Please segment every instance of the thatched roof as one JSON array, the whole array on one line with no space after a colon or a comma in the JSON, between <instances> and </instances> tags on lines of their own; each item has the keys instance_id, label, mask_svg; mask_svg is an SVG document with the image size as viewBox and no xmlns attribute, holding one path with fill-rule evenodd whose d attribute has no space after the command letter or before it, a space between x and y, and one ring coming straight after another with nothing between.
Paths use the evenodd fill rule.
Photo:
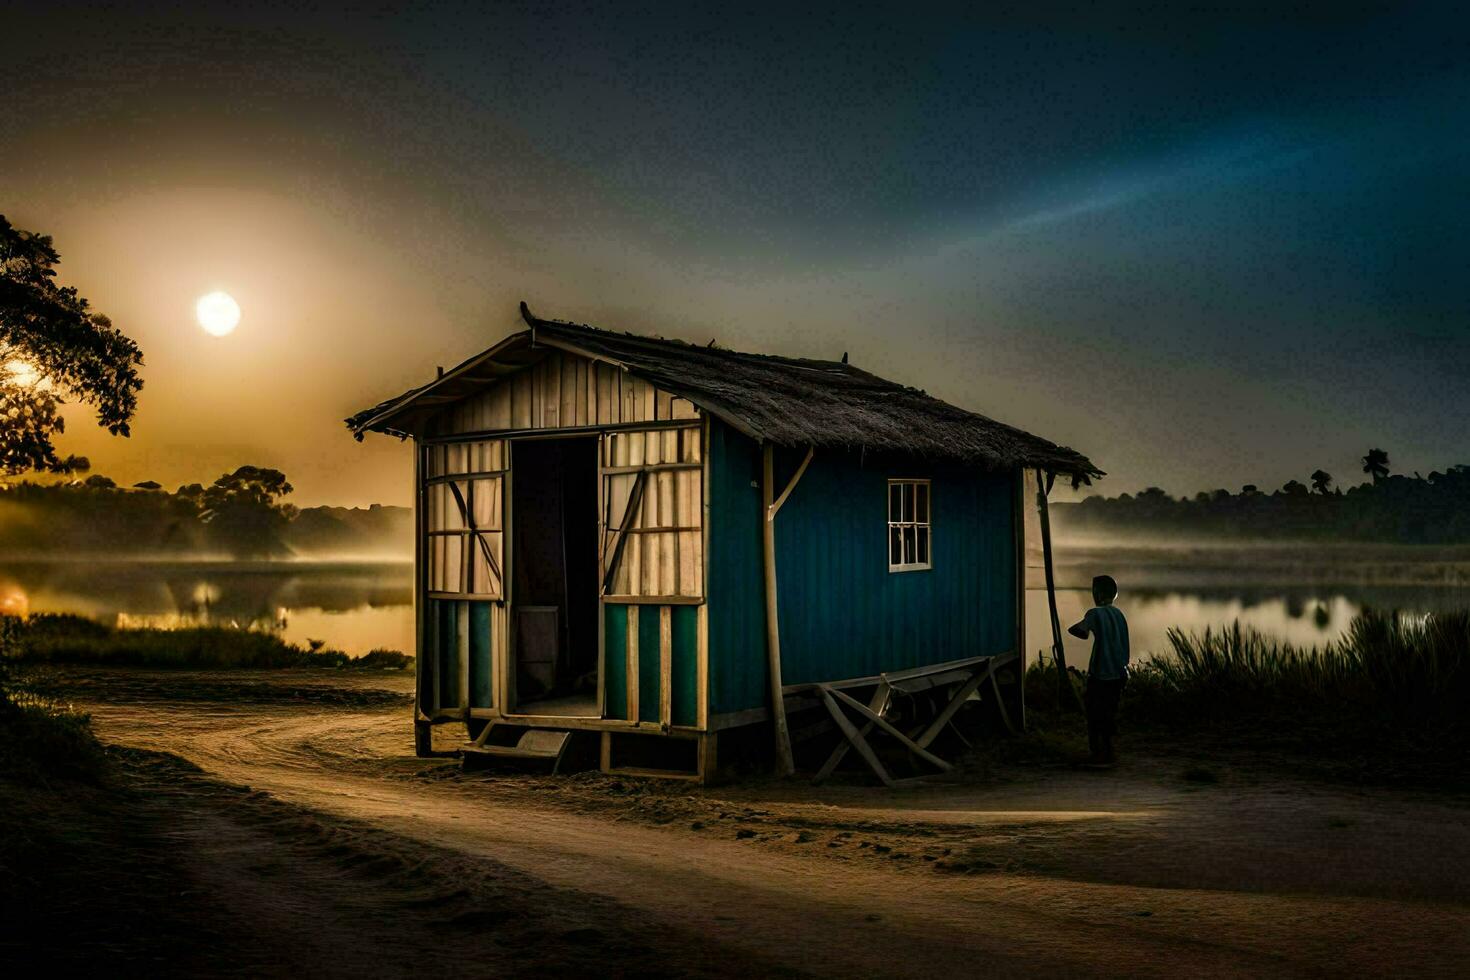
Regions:
<instances>
[{"instance_id":1,"label":"thatched roof","mask_svg":"<svg viewBox=\"0 0 1470 980\"><path fill-rule=\"evenodd\" d=\"M999 469L1034 467L1086 481L1103 474L1082 454L986 417L950 405L919 390L888 381L846 363L744 353L717 347L615 332L535 317L522 303L522 315L530 327L424 385L346 419L355 434L372 431L404 435L412 433L414 420L468 395L497 378L535 362L540 348L560 349L606 360L661 388L690 400L749 436L787 446L896 452Z\"/></svg>"}]
</instances>

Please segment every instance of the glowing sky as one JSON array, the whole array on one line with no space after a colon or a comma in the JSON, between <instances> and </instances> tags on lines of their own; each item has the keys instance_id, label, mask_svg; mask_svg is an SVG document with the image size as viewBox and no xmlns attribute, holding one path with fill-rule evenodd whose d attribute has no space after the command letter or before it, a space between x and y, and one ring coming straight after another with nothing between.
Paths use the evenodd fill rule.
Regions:
<instances>
[{"instance_id":1,"label":"glowing sky","mask_svg":"<svg viewBox=\"0 0 1470 980\"><path fill-rule=\"evenodd\" d=\"M1346 11L1218 14L969 15L907 4L897 16L846 5L793 18L782 5L763 10L462 4L409 15L289 4L100 8L50 2L6 11L0 47L10 68L0 111L0 214L56 236L64 274L145 348L146 386L131 440L110 439L73 410L63 451L82 453L118 481L194 482L247 462L284 468L304 503L408 502L409 458L393 440L351 441L339 419L474 353L515 327L517 299L544 315L796 355L840 357L1083 450L1111 474L1104 491L1281 485L1320 466L1349 481L1369 445L1386 447L1400 471L1469 461L1470 72L1461 21L1426 5L1409 14ZM217 289L236 298L244 316L229 337L211 338L195 324L194 301Z\"/></svg>"}]
</instances>

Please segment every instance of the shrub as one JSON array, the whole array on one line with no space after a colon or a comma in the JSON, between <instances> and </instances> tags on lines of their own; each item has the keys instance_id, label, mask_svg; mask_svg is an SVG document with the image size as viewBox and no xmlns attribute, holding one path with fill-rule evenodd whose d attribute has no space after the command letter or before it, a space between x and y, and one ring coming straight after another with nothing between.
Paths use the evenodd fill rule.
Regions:
<instances>
[{"instance_id":1,"label":"shrub","mask_svg":"<svg viewBox=\"0 0 1470 980\"><path fill-rule=\"evenodd\" d=\"M413 665L414 658L399 651L382 648L376 648L361 656L350 660L346 665L351 668L372 669L406 669Z\"/></svg>"},{"instance_id":2,"label":"shrub","mask_svg":"<svg viewBox=\"0 0 1470 980\"><path fill-rule=\"evenodd\" d=\"M16 683L4 654L9 650L9 634L14 631L8 625L0 631L0 777L42 784L52 777L67 777L96 782L105 766L103 749L91 730L89 717L66 706L35 696Z\"/></svg>"}]
</instances>

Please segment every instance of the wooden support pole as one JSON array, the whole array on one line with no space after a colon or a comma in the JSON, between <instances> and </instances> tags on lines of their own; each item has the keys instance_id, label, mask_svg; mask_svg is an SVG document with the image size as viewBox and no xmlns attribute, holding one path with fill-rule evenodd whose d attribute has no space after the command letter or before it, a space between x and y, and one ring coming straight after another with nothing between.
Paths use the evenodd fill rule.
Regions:
<instances>
[{"instance_id":1,"label":"wooden support pole","mask_svg":"<svg viewBox=\"0 0 1470 980\"><path fill-rule=\"evenodd\" d=\"M1047 497L1049 486L1042 471L1039 467L1036 472L1038 481L1037 502L1042 542L1043 559L1053 640L1054 658L1058 673L1058 686L1059 708L1075 707L1081 710L1080 698L1071 682L1066 668L1064 648L1057 606Z\"/></svg>"},{"instance_id":2,"label":"wooden support pole","mask_svg":"<svg viewBox=\"0 0 1470 980\"><path fill-rule=\"evenodd\" d=\"M773 444L766 440L763 444L762 515L762 537L770 707L773 722L778 771L783 777L794 774L794 764L785 709L781 662L778 611L773 501L775 497L774 484Z\"/></svg>"}]
</instances>

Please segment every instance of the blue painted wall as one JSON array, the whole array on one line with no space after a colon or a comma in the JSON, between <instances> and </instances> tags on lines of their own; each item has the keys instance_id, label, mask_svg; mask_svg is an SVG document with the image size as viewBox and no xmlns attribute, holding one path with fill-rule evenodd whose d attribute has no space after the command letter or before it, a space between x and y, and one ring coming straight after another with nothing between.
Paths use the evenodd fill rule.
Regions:
<instances>
[{"instance_id":1,"label":"blue painted wall","mask_svg":"<svg viewBox=\"0 0 1470 980\"><path fill-rule=\"evenodd\" d=\"M889 458L819 452L776 520L777 565L784 682L789 684L841 679L1011 650L1015 643L1016 605L1013 476ZM766 703L765 627L760 537L760 450L756 443L715 420L711 434L711 532L708 600L711 702L715 714L762 706ZM907 477L932 479L933 569L890 573L887 555L887 480ZM777 486L783 486L799 463L801 453L779 451L776 463Z\"/></svg>"}]
</instances>

